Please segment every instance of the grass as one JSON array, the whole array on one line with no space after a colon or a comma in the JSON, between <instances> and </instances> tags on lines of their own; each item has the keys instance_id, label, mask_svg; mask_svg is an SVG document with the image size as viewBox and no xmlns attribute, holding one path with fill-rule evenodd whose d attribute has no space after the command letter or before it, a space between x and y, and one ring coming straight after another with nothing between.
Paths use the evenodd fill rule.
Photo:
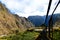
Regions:
<instances>
[{"instance_id":1,"label":"grass","mask_svg":"<svg viewBox=\"0 0 60 40\"><path fill-rule=\"evenodd\" d=\"M31 31L33 32L29 31L27 31L23 33L19 33L10 35L0 38L0 40L35 40L37 37L39 33L37 32ZM55 30L53 33L53 40L60 40L60 31L59 30Z\"/></svg>"},{"instance_id":2,"label":"grass","mask_svg":"<svg viewBox=\"0 0 60 40\"><path fill-rule=\"evenodd\" d=\"M11 35L0 38L1 39L2 39L5 40L3 39L8 40L35 40L35 39L39 33L32 31L34 32L31 32L27 31L23 33L19 33L15 35Z\"/></svg>"},{"instance_id":3,"label":"grass","mask_svg":"<svg viewBox=\"0 0 60 40\"><path fill-rule=\"evenodd\" d=\"M60 31L59 30L55 30L53 33L53 36L54 40L60 40Z\"/></svg>"}]
</instances>

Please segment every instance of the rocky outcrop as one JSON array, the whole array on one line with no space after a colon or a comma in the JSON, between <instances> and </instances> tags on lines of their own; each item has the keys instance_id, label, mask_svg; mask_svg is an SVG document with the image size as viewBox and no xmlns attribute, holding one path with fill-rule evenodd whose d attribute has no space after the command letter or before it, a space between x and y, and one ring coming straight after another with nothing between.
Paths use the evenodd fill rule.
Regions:
<instances>
[{"instance_id":1,"label":"rocky outcrop","mask_svg":"<svg viewBox=\"0 0 60 40\"><path fill-rule=\"evenodd\" d=\"M25 31L27 28L34 27L34 26L27 18L23 17L19 17L18 15L14 14L11 13L5 6L5 5L0 2L0 35L4 34L8 34L13 33L16 31L14 30L19 30L21 33L21 31Z\"/></svg>"}]
</instances>

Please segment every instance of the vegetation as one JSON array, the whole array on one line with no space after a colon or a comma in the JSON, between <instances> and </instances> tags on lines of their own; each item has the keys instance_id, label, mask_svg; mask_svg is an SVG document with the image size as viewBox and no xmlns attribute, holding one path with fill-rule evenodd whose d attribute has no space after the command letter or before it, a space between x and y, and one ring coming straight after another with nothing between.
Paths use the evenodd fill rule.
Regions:
<instances>
[{"instance_id":1,"label":"vegetation","mask_svg":"<svg viewBox=\"0 0 60 40\"><path fill-rule=\"evenodd\" d=\"M25 31L27 32L21 33L20 33L12 35L7 36L0 38L0 39L11 40L35 40L35 39L39 33L32 31L34 32Z\"/></svg>"},{"instance_id":2,"label":"vegetation","mask_svg":"<svg viewBox=\"0 0 60 40\"><path fill-rule=\"evenodd\" d=\"M35 40L39 34L40 33L36 32L32 31L33 32L29 31L27 31L23 33L12 34L12 35L5 36L1 38L0 39L1 40ZM55 30L53 33L53 40L60 40L60 31L59 30Z\"/></svg>"},{"instance_id":3,"label":"vegetation","mask_svg":"<svg viewBox=\"0 0 60 40\"><path fill-rule=\"evenodd\" d=\"M60 30L56 30L53 32L53 36L54 40L60 40Z\"/></svg>"}]
</instances>

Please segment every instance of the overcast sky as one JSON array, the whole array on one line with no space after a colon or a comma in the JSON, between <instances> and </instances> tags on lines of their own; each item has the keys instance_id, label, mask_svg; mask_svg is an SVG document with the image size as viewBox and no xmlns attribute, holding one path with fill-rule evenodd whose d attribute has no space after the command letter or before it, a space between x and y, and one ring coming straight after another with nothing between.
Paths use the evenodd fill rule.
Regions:
<instances>
[{"instance_id":1,"label":"overcast sky","mask_svg":"<svg viewBox=\"0 0 60 40\"><path fill-rule=\"evenodd\" d=\"M20 16L27 17L31 15L40 15L41 16L46 15L47 11L47 7L48 7L49 0L0 0L1 2L5 4L8 9L12 12L19 15ZM51 2L53 2L51 7L49 15L50 14L51 14L55 7L58 2L58 0L54 0ZM60 4L55 12L56 13L60 13Z\"/></svg>"}]
</instances>

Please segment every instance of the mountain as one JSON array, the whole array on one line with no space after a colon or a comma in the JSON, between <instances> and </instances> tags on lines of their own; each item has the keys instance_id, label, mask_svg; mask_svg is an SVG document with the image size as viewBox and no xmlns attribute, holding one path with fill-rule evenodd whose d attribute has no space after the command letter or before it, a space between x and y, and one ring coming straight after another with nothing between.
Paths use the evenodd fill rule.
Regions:
<instances>
[{"instance_id":1,"label":"mountain","mask_svg":"<svg viewBox=\"0 0 60 40\"><path fill-rule=\"evenodd\" d=\"M53 17L53 26L56 27L60 27L60 14L54 14Z\"/></svg>"},{"instance_id":2,"label":"mountain","mask_svg":"<svg viewBox=\"0 0 60 40\"><path fill-rule=\"evenodd\" d=\"M49 15L47 20L45 24L44 23L45 21L45 16L29 16L28 18L35 26L39 26L43 25L43 24L47 26L48 26L48 22L50 18L51 15ZM60 20L60 14L54 14L52 18L53 18L53 25L57 24L58 26L58 22L60 25L60 21L57 20ZM56 22L57 22L57 23L56 24Z\"/></svg>"},{"instance_id":3,"label":"mountain","mask_svg":"<svg viewBox=\"0 0 60 40\"><path fill-rule=\"evenodd\" d=\"M0 2L0 35L9 34L13 33L17 30L21 31L20 32L24 31L29 28L34 27L34 26L27 18L23 17L19 17L18 15L14 14L13 14L7 9L5 5Z\"/></svg>"},{"instance_id":4,"label":"mountain","mask_svg":"<svg viewBox=\"0 0 60 40\"><path fill-rule=\"evenodd\" d=\"M39 26L43 24L44 22L44 17L40 16L29 16L28 18L35 26Z\"/></svg>"},{"instance_id":5,"label":"mountain","mask_svg":"<svg viewBox=\"0 0 60 40\"><path fill-rule=\"evenodd\" d=\"M58 14L53 14L52 19L54 28L55 27L57 26L60 25L60 13L56 13ZM47 20L45 24L49 25L47 24L50 24L48 22L50 19L51 15L49 15Z\"/></svg>"}]
</instances>

